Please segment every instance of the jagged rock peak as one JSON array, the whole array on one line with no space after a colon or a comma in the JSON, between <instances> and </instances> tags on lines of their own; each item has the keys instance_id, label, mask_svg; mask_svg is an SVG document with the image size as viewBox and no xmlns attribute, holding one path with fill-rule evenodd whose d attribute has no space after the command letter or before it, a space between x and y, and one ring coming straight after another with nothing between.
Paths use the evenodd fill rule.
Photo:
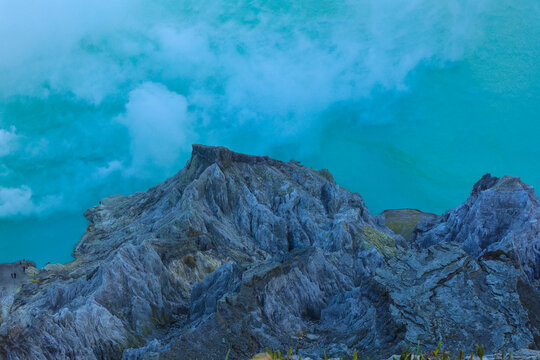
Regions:
<instances>
[{"instance_id":1,"label":"jagged rock peak","mask_svg":"<svg viewBox=\"0 0 540 360\"><path fill-rule=\"evenodd\" d=\"M470 198L476 199L478 195L487 190L495 191L499 193L514 192L519 192L524 191L533 202L538 202L538 197L535 192L533 187L521 181L521 178L515 176L507 175L500 178L492 176L487 172L473 187Z\"/></svg>"},{"instance_id":2,"label":"jagged rock peak","mask_svg":"<svg viewBox=\"0 0 540 360\"><path fill-rule=\"evenodd\" d=\"M234 165L240 166L257 167L272 167L278 169L283 172L290 173L299 170L310 170L332 184L337 185L331 173L326 169L317 170L308 168L301 165L298 161L292 160L285 162L265 156L250 155L242 153L235 152L223 146L211 146L199 144L193 144L191 157L186 166L176 177L187 176L182 173L186 173L190 180L192 180L197 177L207 168L215 164L222 170L226 169Z\"/></svg>"},{"instance_id":3,"label":"jagged rock peak","mask_svg":"<svg viewBox=\"0 0 540 360\"><path fill-rule=\"evenodd\" d=\"M192 144L192 154L191 159L197 159L208 164L219 163L217 164L227 165L233 162L242 162L250 164L261 163L266 163L273 166L284 163L281 161L269 158L268 156L261 156L249 155L232 151L226 147L218 146L210 146L199 144Z\"/></svg>"},{"instance_id":4,"label":"jagged rock peak","mask_svg":"<svg viewBox=\"0 0 540 360\"><path fill-rule=\"evenodd\" d=\"M479 194L480 192L490 188L497 182L498 178L493 176L489 173L484 174L481 179L475 183L471 192L471 196L474 196Z\"/></svg>"},{"instance_id":5,"label":"jagged rock peak","mask_svg":"<svg viewBox=\"0 0 540 360\"><path fill-rule=\"evenodd\" d=\"M475 185L467 201L430 222L421 224L414 230L415 242L420 248L426 248L442 241L451 241L461 243L463 248L471 255L476 257L487 256L496 252L503 252L511 256L517 266L521 266L529 281L533 283L540 281L540 228L540 201L532 186L524 183L517 177L508 175L498 178L486 173Z\"/></svg>"}]
</instances>

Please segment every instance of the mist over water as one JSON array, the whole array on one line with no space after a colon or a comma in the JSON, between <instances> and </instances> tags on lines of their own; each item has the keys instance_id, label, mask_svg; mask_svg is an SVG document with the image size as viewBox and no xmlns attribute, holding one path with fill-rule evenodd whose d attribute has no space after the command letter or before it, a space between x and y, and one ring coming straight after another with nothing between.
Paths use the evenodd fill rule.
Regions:
<instances>
[{"instance_id":1,"label":"mist over water","mask_svg":"<svg viewBox=\"0 0 540 360\"><path fill-rule=\"evenodd\" d=\"M439 2L423 0L289 1L144 1L140 0L16 2L0 0L0 263L29 257L39 264L70 261L72 248L87 228L82 212L110 194L143 191L179 171L189 158L192 142L226 146L236 151L301 161L306 166L329 169L339 184L362 195L373 214L388 208L412 207L439 214L465 200L474 182L484 173L516 175L539 189L540 169L536 163L540 156L540 4L536 0L512 1L458 0Z\"/></svg>"}]
</instances>

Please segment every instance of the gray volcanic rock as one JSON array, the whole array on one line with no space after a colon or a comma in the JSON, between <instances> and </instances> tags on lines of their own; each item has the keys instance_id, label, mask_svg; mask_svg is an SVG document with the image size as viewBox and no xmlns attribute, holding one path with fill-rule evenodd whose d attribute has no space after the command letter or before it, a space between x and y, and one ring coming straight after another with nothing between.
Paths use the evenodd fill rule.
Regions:
<instances>
[{"instance_id":1,"label":"gray volcanic rock","mask_svg":"<svg viewBox=\"0 0 540 360\"><path fill-rule=\"evenodd\" d=\"M486 174L474 187L466 202L430 222L423 223L414 229L414 242L418 248L425 248L437 243L448 241L459 243L468 254L481 259L499 259L509 257L512 261L514 266L520 268L520 277L517 284L520 300L528 314L529 327L534 337L536 347L540 346L540 296L539 292L540 284L540 201L533 188L516 177L506 176L499 178Z\"/></svg>"},{"instance_id":2,"label":"gray volcanic rock","mask_svg":"<svg viewBox=\"0 0 540 360\"><path fill-rule=\"evenodd\" d=\"M246 358L265 347L286 349L290 346L317 360L325 349L330 356L369 350L371 356L387 357L420 338L426 346L439 342L467 347L483 341L491 351L500 346L519 348L532 345L540 327L537 254L538 228L534 221L538 214L538 199L531 188L517 181L482 179L465 205L441 217L407 212L371 216L361 197L338 186L327 170L315 171L292 161L287 163L263 157L235 153L225 148L194 145L191 159L180 173L146 192L107 198L84 214L92 222L74 250L75 260L65 266L49 266L20 288L7 303L0 326L0 358L11 359L197 359L222 359L231 348L231 359ZM386 227L390 219L415 219L416 225L404 228ZM491 228L493 221L501 221L500 231ZM504 216L496 211L509 208L515 209ZM485 213L490 205L495 215Z\"/></svg>"},{"instance_id":3,"label":"gray volcanic rock","mask_svg":"<svg viewBox=\"0 0 540 360\"><path fill-rule=\"evenodd\" d=\"M235 292L240 284L242 273L242 269L234 263L229 263L220 267L215 271L206 276L202 282L195 284L191 293L191 297L190 318L196 319L202 316L212 314L216 311L217 303L223 296L229 292Z\"/></svg>"},{"instance_id":4,"label":"gray volcanic rock","mask_svg":"<svg viewBox=\"0 0 540 360\"><path fill-rule=\"evenodd\" d=\"M461 243L466 252L474 256L497 256L504 253L510 255L520 267L530 282L535 282L537 286L540 279L540 201L533 188L516 177L506 176L499 178L486 174L474 187L470 196L465 203L427 224L423 224L415 229L415 241L419 247L424 248L442 241L452 241Z\"/></svg>"},{"instance_id":5,"label":"gray volcanic rock","mask_svg":"<svg viewBox=\"0 0 540 360\"><path fill-rule=\"evenodd\" d=\"M504 256L495 260L476 259L467 254L457 243L440 243L419 252L408 251L391 260L388 267L378 271L377 279L388 291L392 316L396 321L400 321L406 329L406 341L413 342L420 340L421 344L430 345L433 349L440 340L449 349L471 348L470 338L494 351L504 346L515 348L533 343L533 337L527 325L528 321L527 310L521 305L517 288L520 272L512 266L511 260Z\"/></svg>"}]
</instances>

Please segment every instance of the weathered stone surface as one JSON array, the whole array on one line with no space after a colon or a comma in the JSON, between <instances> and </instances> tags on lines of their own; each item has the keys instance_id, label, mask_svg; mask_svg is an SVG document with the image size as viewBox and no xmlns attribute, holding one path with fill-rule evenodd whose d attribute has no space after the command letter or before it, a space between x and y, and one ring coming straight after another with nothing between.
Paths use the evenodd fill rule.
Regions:
<instances>
[{"instance_id":1,"label":"weathered stone surface","mask_svg":"<svg viewBox=\"0 0 540 360\"><path fill-rule=\"evenodd\" d=\"M430 222L420 224L414 231L414 242L418 248L424 248L436 243L446 241L459 243L468 254L480 259L493 259L510 258L515 266L520 269L520 277L516 285L521 304L528 313L529 328L534 338L535 346L540 346L540 295L538 290L540 286L540 201L533 188L516 177L506 176L499 178L486 174L475 184L469 197L465 203Z\"/></svg>"},{"instance_id":2,"label":"weathered stone surface","mask_svg":"<svg viewBox=\"0 0 540 360\"><path fill-rule=\"evenodd\" d=\"M533 188L516 177L506 176L499 178L486 174L474 187L468 200L458 207L447 212L432 222L419 226L415 231L415 242L421 247L426 247L442 241L452 241L460 243L467 252L474 256L496 256L503 253L509 254L521 267L528 279L533 282L538 282L540 278L540 202Z\"/></svg>"},{"instance_id":3,"label":"weathered stone surface","mask_svg":"<svg viewBox=\"0 0 540 360\"><path fill-rule=\"evenodd\" d=\"M217 302L227 293L236 291L240 284L242 273L242 269L234 263L229 263L222 266L212 273L206 276L202 282L195 284L191 294L191 300L190 315L192 319L196 319L202 316L211 314L215 312L217 307Z\"/></svg>"},{"instance_id":4,"label":"weathered stone surface","mask_svg":"<svg viewBox=\"0 0 540 360\"><path fill-rule=\"evenodd\" d=\"M440 243L419 252L409 251L391 260L387 268L381 268L377 273L376 281L382 284L388 293L392 318L403 324L406 331L403 345L419 340L423 344L433 349L439 341L443 341L447 349L471 348L470 338L475 339L476 343L484 344L487 349L497 350L504 345L511 348L516 348L533 343L533 337L527 325L528 320L527 312L521 304L517 288L520 272L512 266L511 260L505 256L492 260L476 259L467 254L457 243Z\"/></svg>"},{"instance_id":5,"label":"weathered stone surface","mask_svg":"<svg viewBox=\"0 0 540 360\"><path fill-rule=\"evenodd\" d=\"M247 358L267 347L285 350L292 346L306 358L320 359L324 348L330 357L359 350L384 358L419 338L428 347L439 341L466 347L481 341L489 347L523 348L533 344L540 327L540 297L538 289L538 199L531 188L514 178L483 178L464 205L439 217L409 210L387 212L376 216L370 215L361 197L338 186L328 172L308 169L293 161L286 163L268 158L235 153L224 148L195 145L191 159L181 172L147 192L109 197L85 213L91 224L73 251L76 260L63 266L47 266L7 301L0 326L0 358L13 359L198 359L222 359L231 348L231 359Z\"/></svg>"}]
</instances>

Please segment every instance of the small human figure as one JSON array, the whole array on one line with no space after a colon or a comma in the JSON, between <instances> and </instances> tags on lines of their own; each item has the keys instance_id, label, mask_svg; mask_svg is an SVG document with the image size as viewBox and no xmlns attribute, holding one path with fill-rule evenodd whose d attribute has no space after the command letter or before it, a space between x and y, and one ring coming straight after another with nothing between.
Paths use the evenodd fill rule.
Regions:
<instances>
[{"instance_id":1,"label":"small human figure","mask_svg":"<svg viewBox=\"0 0 540 360\"><path fill-rule=\"evenodd\" d=\"M25 266L23 266L23 272L25 272Z\"/></svg>"},{"instance_id":2,"label":"small human figure","mask_svg":"<svg viewBox=\"0 0 540 360\"><path fill-rule=\"evenodd\" d=\"M10 273L11 278L13 278L13 273Z\"/></svg>"},{"instance_id":3,"label":"small human figure","mask_svg":"<svg viewBox=\"0 0 540 360\"><path fill-rule=\"evenodd\" d=\"M14 278L16 279L16 274L17 276L16 272L12 273L14 274Z\"/></svg>"}]
</instances>

